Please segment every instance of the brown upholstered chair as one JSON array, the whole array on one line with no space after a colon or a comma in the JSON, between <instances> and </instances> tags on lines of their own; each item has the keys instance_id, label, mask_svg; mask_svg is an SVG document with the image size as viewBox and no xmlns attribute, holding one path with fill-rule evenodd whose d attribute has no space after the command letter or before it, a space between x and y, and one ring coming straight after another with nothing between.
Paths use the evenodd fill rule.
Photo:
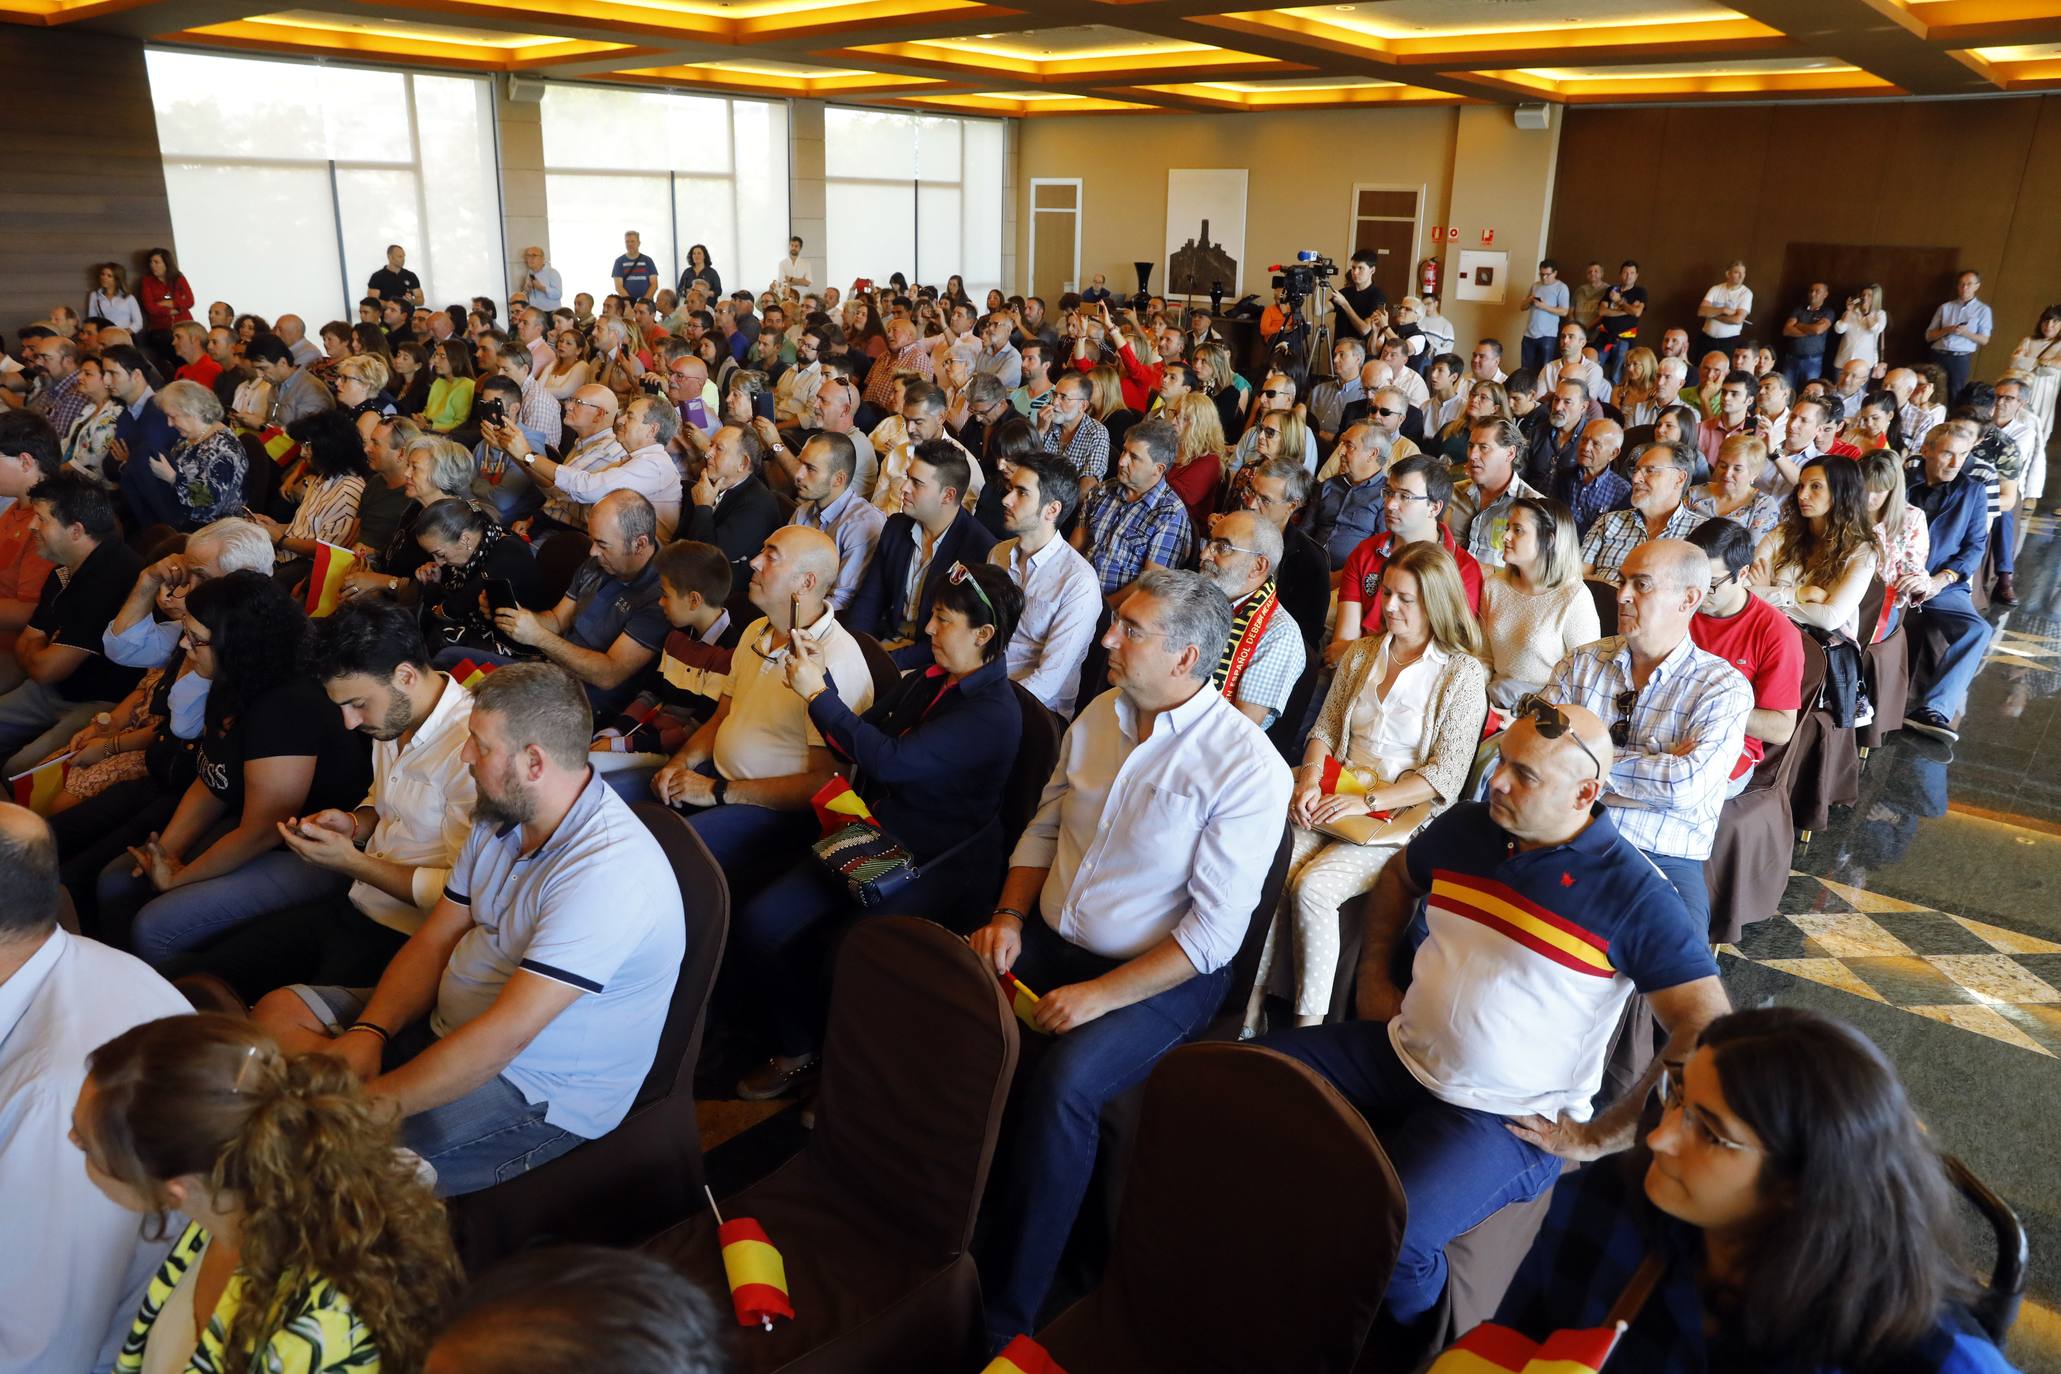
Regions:
<instances>
[{"instance_id":1,"label":"brown upholstered chair","mask_svg":"<svg viewBox=\"0 0 2061 1374\"><path fill-rule=\"evenodd\" d=\"M858 643L872 679L874 700L879 700L899 682L901 671L878 640L866 632L851 629L850 635Z\"/></svg>"},{"instance_id":2,"label":"brown upholstered chair","mask_svg":"<svg viewBox=\"0 0 2061 1374\"><path fill-rule=\"evenodd\" d=\"M1703 867L1710 896L1709 939L1713 945L1736 942L1746 926L1775 914L1787 885L1797 834L1791 807L1799 770L1809 753L1793 738L1789 744L1775 748L1761 763L1745 791L1723 803L1711 853ZM1818 685L1822 683L1825 656L1806 635L1805 702L1816 695L1810 672L1815 664ZM1801 734L1805 722L1800 716L1798 729Z\"/></svg>"},{"instance_id":3,"label":"brown upholstered chair","mask_svg":"<svg viewBox=\"0 0 2061 1374\"><path fill-rule=\"evenodd\" d=\"M1276 1052L1246 1045L1202 1044L1172 1050L1147 1080L1132 1178L1125 1192L1111 1262L1099 1286L1041 1330L1036 1338L1070 1374L1146 1374L1198 1370L1278 1370L1314 1374L1353 1369L1382 1299L1401 1241L1405 1211L1401 1188L1381 1147L1359 1113L1313 1070Z\"/></svg>"},{"instance_id":4,"label":"brown upholstered chair","mask_svg":"<svg viewBox=\"0 0 2061 1374\"><path fill-rule=\"evenodd\" d=\"M1584 578L1585 585L1593 601L1599 621L1599 635L1606 638L1618 633L1617 585L1606 580L1597 578Z\"/></svg>"},{"instance_id":5,"label":"brown upholstered chair","mask_svg":"<svg viewBox=\"0 0 2061 1374\"><path fill-rule=\"evenodd\" d=\"M1036 812L1044 788L1056 764L1066 723L1019 683L1012 683L1019 705L1023 724L1018 753L1004 786L1001 817L1004 849L1012 849Z\"/></svg>"},{"instance_id":6,"label":"brown upholstered chair","mask_svg":"<svg viewBox=\"0 0 2061 1374\"><path fill-rule=\"evenodd\" d=\"M726 877L701 840L679 815L654 802L632 807L666 852L681 890L686 930L686 949L652 1065L627 1116L615 1130L507 1183L449 1201L449 1208L462 1260L473 1274L520 1247L546 1241L631 1245L706 1205L702 1194L703 1170L693 1086L709 998L726 943L730 903Z\"/></svg>"},{"instance_id":7,"label":"brown upholstered chair","mask_svg":"<svg viewBox=\"0 0 2061 1374\"><path fill-rule=\"evenodd\" d=\"M1869 725L1856 729L1856 742L1862 760L1890 734L1900 730L1908 704L1910 679L1909 638L1901 621L1893 631L1865 648L1862 663L1863 683L1875 713ZM1873 579L1859 611L1859 623L1864 629L1879 625L1888 591L1879 577Z\"/></svg>"},{"instance_id":8,"label":"brown upholstered chair","mask_svg":"<svg viewBox=\"0 0 2061 1374\"><path fill-rule=\"evenodd\" d=\"M1805 840L1828 823L1831 805L1850 804L1859 798L1859 754L1853 726L1836 726L1831 713L1818 704L1828 668L1823 650L1812 637L1804 635L1803 705L1795 733L1786 749L1798 753L1791 784L1792 821Z\"/></svg>"},{"instance_id":9,"label":"brown upholstered chair","mask_svg":"<svg viewBox=\"0 0 2061 1374\"><path fill-rule=\"evenodd\" d=\"M591 553L591 542L586 535L560 529L550 534L535 546L537 570L541 596L545 598L544 604L554 606L564 595L581 566Z\"/></svg>"},{"instance_id":10,"label":"brown upholstered chair","mask_svg":"<svg viewBox=\"0 0 2061 1374\"><path fill-rule=\"evenodd\" d=\"M782 1256L795 1317L771 1330L736 1329L730 1356L736 1371L969 1370L980 1368L985 1342L978 1277L967 1248L990 1165L1018 1052L1017 1025L990 967L942 926L906 917L873 917L856 924L838 954L814 1129L806 1148L775 1173L721 1204L725 1218L756 1218ZM726 1291L714 1218L705 1212L653 1238L645 1248L720 1295Z\"/></svg>"},{"instance_id":11,"label":"brown upholstered chair","mask_svg":"<svg viewBox=\"0 0 2061 1374\"><path fill-rule=\"evenodd\" d=\"M1090 702L1110 688L1108 677L1109 651L1103 647L1102 641L1113 622L1113 616L1106 604L1098 620L1093 638L1082 663L1074 705L1074 718L1078 718Z\"/></svg>"}]
</instances>

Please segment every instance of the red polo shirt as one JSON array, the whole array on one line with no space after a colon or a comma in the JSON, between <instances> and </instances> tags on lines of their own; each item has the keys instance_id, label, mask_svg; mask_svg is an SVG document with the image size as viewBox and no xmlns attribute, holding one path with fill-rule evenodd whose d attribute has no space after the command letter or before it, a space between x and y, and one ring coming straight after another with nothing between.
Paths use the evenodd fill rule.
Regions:
<instances>
[{"instance_id":1,"label":"red polo shirt","mask_svg":"<svg viewBox=\"0 0 2061 1374\"><path fill-rule=\"evenodd\" d=\"M1372 633L1368 626L1381 615L1381 577L1395 545L1394 532L1385 531L1365 539L1352 551L1342 568L1338 588L1339 601L1362 605L1362 633ZM1478 561L1457 543L1442 522L1439 527L1440 544L1453 557L1461 575L1470 614L1479 615L1482 579Z\"/></svg>"}]
</instances>

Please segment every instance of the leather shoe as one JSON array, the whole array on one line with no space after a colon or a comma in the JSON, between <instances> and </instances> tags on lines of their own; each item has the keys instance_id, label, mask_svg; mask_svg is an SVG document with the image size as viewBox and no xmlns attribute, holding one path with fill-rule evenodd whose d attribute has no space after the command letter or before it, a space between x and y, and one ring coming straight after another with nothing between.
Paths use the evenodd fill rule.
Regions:
<instances>
[{"instance_id":1,"label":"leather shoe","mask_svg":"<svg viewBox=\"0 0 2061 1374\"><path fill-rule=\"evenodd\" d=\"M792 1068L784 1067L778 1059L770 1059L738 1081L736 1089L737 1097L745 1101L762 1101L782 1097L803 1081L814 1076L819 1064L818 1056L812 1054L802 1063Z\"/></svg>"},{"instance_id":2,"label":"leather shoe","mask_svg":"<svg viewBox=\"0 0 2061 1374\"><path fill-rule=\"evenodd\" d=\"M2008 607L2016 606L2020 599L2015 595L2014 577L2013 573L1998 573L1992 588L1991 600L1997 604Z\"/></svg>"},{"instance_id":3,"label":"leather shoe","mask_svg":"<svg viewBox=\"0 0 2061 1374\"><path fill-rule=\"evenodd\" d=\"M1958 741L1959 736L1944 716L1937 712L1926 708L1917 708L1907 713L1904 719L1905 727L1931 738L1951 743Z\"/></svg>"}]
</instances>

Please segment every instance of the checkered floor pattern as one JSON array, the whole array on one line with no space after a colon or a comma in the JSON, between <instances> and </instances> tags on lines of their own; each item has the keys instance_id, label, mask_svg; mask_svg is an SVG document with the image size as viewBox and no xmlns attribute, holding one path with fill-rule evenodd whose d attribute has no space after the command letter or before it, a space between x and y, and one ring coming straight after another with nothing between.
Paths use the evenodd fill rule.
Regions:
<instances>
[{"instance_id":1,"label":"checkered floor pattern","mask_svg":"<svg viewBox=\"0 0 2061 1374\"><path fill-rule=\"evenodd\" d=\"M1779 914L1748 928L1737 945L1722 949L1748 961L2050 1057L2061 1057L2061 944L1793 871Z\"/></svg>"}]
</instances>

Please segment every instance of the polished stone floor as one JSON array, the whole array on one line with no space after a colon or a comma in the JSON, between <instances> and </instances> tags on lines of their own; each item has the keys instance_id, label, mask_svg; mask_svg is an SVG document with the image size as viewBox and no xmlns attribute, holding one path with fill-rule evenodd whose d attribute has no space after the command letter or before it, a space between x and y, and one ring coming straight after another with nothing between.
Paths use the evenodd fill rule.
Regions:
<instances>
[{"instance_id":1,"label":"polished stone floor","mask_svg":"<svg viewBox=\"0 0 2061 1374\"><path fill-rule=\"evenodd\" d=\"M1871 1035L1895 1061L1931 1133L2017 1210L2031 1238L2031 1283L2010 1354L2026 1370L2061 1371L2061 1109L2061 709L2061 523L2043 516L2030 524L2019 558L2019 607L1991 613L1999 631L1971 695L1961 741L1950 749L1907 734L1894 735L1864 766L1861 799L1795 852L1792 878L1777 916L1753 926L1720 956L1734 1004L1802 1003L1845 1018Z\"/></svg>"}]
</instances>

